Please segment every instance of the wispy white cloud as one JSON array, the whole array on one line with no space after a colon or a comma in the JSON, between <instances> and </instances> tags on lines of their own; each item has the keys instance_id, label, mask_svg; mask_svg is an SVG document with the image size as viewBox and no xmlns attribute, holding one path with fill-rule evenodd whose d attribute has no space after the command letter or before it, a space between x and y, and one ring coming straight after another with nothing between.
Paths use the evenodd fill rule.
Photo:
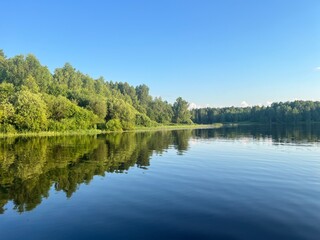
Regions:
<instances>
[{"instance_id":1,"label":"wispy white cloud","mask_svg":"<svg viewBox=\"0 0 320 240\"><path fill-rule=\"evenodd\" d=\"M246 101L242 101L241 103L241 107L248 107L249 105Z\"/></svg>"},{"instance_id":2,"label":"wispy white cloud","mask_svg":"<svg viewBox=\"0 0 320 240\"><path fill-rule=\"evenodd\" d=\"M320 71L320 65L319 67L315 67L314 70L315 71Z\"/></svg>"},{"instance_id":3,"label":"wispy white cloud","mask_svg":"<svg viewBox=\"0 0 320 240\"><path fill-rule=\"evenodd\" d=\"M266 106L272 106L270 105L274 102L270 101L267 101L266 104Z\"/></svg>"},{"instance_id":4,"label":"wispy white cloud","mask_svg":"<svg viewBox=\"0 0 320 240\"><path fill-rule=\"evenodd\" d=\"M189 110L203 108L208 108L206 107L213 108L222 108L226 107L225 105L217 106L212 105L208 104L197 104L192 102L192 103L189 104ZM247 102L245 100L240 103L240 107L244 108L248 107L257 106L263 107L261 106L271 106L271 104L275 101L272 101L270 100L263 103L256 104L252 105ZM290 100L293 101L297 99L295 99Z\"/></svg>"},{"instance_id":5,"label":"wispy white cloud","mask_svg":"<svg viewBox=\"0 0 320 240\"><path fill-rule=\"evenodd\" d=\"M209 104L202 105L200 104L201 105L192 102L192 103L189 104L189 109L188 107L189 110L198 108L202 108L213 107Z\"/></svg>"},{"instance_id":6,"label":"wispy white cloud","mask_svg":"<svg viewBox=\"0 0 320 240\"><path fill-rule=\"evenodd\" d=\"M194 103L190 103L188 108L189 110L199 108L199 106L198 105Z\"/></svg>"}]
</instances>

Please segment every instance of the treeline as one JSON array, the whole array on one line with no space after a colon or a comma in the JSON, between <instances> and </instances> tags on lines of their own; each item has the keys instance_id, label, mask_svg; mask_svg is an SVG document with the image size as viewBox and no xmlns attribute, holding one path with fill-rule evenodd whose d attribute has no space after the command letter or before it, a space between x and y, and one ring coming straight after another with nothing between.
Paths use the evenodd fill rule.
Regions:
<instances>
[{"instance_id":1,"label":"treeline","mask_svg":"<svg viewBox=\"0 0 320 240\"><path fill-rule=\"evenodd\" d=\"M191 123L191 115L186 101L179 97L173 105L159 98L152 98L149 93L149 89L145 84L134 87L127 83L106 81L102 77L95 79L77 70L67 63L61 68L55 69L53 75L47 67L42 65L36 57L30 54L26 56L20 55L11 58L7 58L2 50L0 50L0 133L51 131L62 131L96 129L115 131L132 129L136 126L145 126L149 127L159 124L182 123L187 124Z\"/></svg>"},{"instance_id":2,"label":"treeline","mask_svg":"<svg viewBox=\"0 0 320 240\"><path fill-rule=\"evenodd\" d=\"M193 123L202 124L222 123L255 122L267 124L279 123L320 122L320 102L301 101L273 103L270 107L258 106L242 108L233 107L219 108L205 108L188 110L189 103L180 97L172 104L160 98L150 96L148 86L143 84L135 87L122 82L105 81L102 77L95 79L77 70L67 63L62 68L56 68L52 74L46 66L42 65L36 57L30 54L26 56L19 55L8 59L0 49L0 133L32 132L47 131L68 131L98 129L110 131L129 130L139 126L151 127L161 124L189 124Z\"/></svg>"},{"instance_id":3,"label":"treeline","mask_svg":"<svg viewBox=\"0 0 320 240\"><path fill-rule=\"evenodd\" d=\"M258 106L241 108L239 107L213 108L201 108L192 110L192 122L200 124L225 123L250 122L254 122L266 124L274 124L272 123L281 124L296 124L302 122L308 123L315 122L320 122L320 102L306 101L296 101L292 102L286 102L274 103L270 106Z\"/></svg>"}]
</instances>

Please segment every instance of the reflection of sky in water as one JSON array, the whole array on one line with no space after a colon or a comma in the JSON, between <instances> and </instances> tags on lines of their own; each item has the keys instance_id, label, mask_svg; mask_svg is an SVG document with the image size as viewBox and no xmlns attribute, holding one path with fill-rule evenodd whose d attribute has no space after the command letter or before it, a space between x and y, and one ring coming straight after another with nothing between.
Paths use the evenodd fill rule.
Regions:
<instances>
[{"instance_id":1,"label":"reflection of sky in water","mask_svg":"<svg viewBox=\"0 0 320 240\"><path fill-rule=\"evenodd\" d=\"M100 238L127 239L186 239L187 237L207 239L223 238L236 239L317 239L320 233L318 225L320 221L320 174L319 146L301 137L298 142L276 143L273 137L260 137L250 136L250 131L239 135L233 132L221 136L218 129L217 137L205 137L215 132L208 130L194 131L187 131L110 135L94 137L43 138L40 142L37 138L13 142L7 145L2 144L0 168L0 202L7 201L4 214L0 218L3 239L77 239ZM34 207L17 215L15 207L25 203ZM15 156L11 161L9 156Z\"/></svg>"}]
</instances>

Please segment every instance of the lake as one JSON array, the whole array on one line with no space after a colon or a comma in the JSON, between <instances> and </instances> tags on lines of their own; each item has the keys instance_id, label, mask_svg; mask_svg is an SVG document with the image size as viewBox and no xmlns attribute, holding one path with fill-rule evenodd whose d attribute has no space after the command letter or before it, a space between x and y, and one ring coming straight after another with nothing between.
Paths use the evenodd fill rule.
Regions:
<instances>
[{"instance_id":1,"label":"lake","mask_svg":"<svg viewBox=\"0 0 320 240\"><path fill-rule=\"evenodd\" d=\"M226 128L110 134L91 136L37 137L0 139L0 219L1 239L7 240L16 239L46 240L51 239L226 239L278 239L285 240L320 239L320 125L303 125L290 127L276 126L242 126Z\"/></svg>"}]
</instances>

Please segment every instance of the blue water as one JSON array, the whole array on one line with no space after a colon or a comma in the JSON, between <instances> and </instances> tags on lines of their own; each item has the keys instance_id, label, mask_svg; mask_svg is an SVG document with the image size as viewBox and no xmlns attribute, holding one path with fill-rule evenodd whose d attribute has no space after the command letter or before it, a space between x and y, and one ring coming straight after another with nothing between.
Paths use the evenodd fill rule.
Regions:
<instances>
[{"instance_id":1,"label":"blue water","mask_svg":"<svg viewBox=\"0 0 320 240\"><path fill-rule=\"evenodd\" d=\"M89 142L98 142L94 147L90 147L74 161L65 166L46 168L50 161L58 162L63 160L46 159L32 167L46 170L34 170L28 173L8 175L10 171L3 170L1 177L9 179L6 184L2 183L0 200L7 200L0 218L1 239L231 239L309 239L320 240L320 146L316 140L279 141L270 135L255 137L249 133L246 135L236 134L231 137L218 132L216 136L212 137L213 130L190 131L179 139L174 133L155 136L134 135L135 143L129 144L122 152L120 144L105 140L104 136L92 138ZM97 164L104 166L118 157L122 164L133 159L133 156L137 157L129 167L118 166L116 169L102 168L104 173L97 172L87 179L85 172L88 167L77 170L77 164ZM67 188L59 189L64 171L70 171L66 179L82 175L79 181L69 197ZM80 145L73 142L67 145L67 137L62 143L51 144L46 143L45 157L58 145L63 149L77 149ZM22 196L28 198L30 188L34 197L41 201L29 209L17 210L22 201L37 201L33 199L21 200ZM18 167L29 169L33 163L29 160L25 165L19 162L24 157L16 154L15 163ZM47 193L37 192L37 185L48 181ZM146 144L148 150L142 147L139 143L155 137L155 143ZM14 181L32 181L25 187L17 187ZM160 138L167 138L167 147L157 148L157 143L164 140ZM137 146L141 149L136 153L128 156L124 155ZM145 165L136 163L145 155L149 162ZM6 169L8 157L2 157L2 169ZM99 162L96 152L100 148ZM52 175L52 170L61 172ZM18 143L9 143L10 147Z\"/></svg>"}]
</instances>

